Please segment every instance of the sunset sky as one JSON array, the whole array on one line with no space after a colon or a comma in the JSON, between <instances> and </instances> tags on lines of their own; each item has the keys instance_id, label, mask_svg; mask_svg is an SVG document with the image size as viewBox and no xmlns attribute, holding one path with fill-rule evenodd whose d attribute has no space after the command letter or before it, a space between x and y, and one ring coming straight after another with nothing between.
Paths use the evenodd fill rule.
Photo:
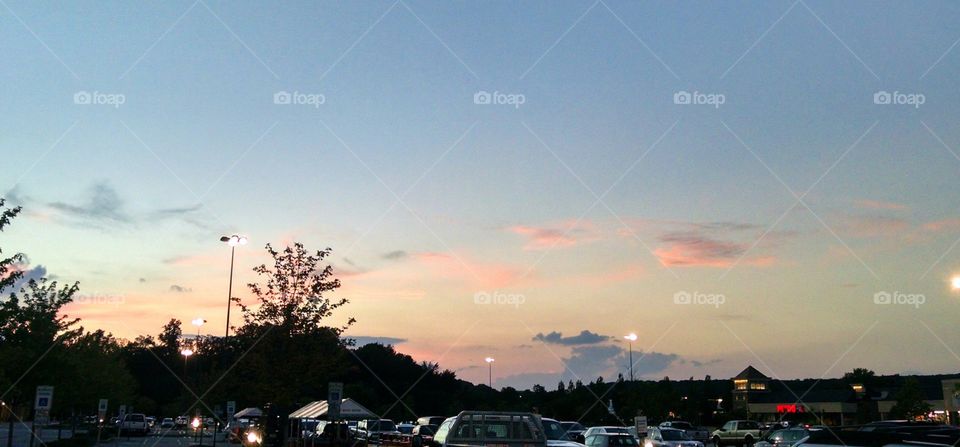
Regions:
<instances>
[{"instance_id":1,"label":"sunset sky","mask_svg":"<svg viewBox=\"0 0 960 447\"><path fill-rule=\"evenodd\" d=\"M25 252L28 275L80 282L81 296L68 308L88 329L103 328L125 338L157 333L169 318L210 320L203 332L223 335L230 252L219 236L240 233L252 242L237 249L235 295L246 299L253 266L266 261L263 245L302 242L310 249L329 247L346 305L331 324L357 318L346 334L361 341L380 340L477 383L487 381L486 356L494 357L494 386L555 386L559 380L627 375L627 333L634 332L635 375L645 378L730 377L749 364L777 377L831 377L861 366L883 373L954 373L960 366L960 292L950 291L950 277L960 271L960 87L960 3L788 2L425 2L419 1L258 3L199 0L138 4L4 2L0 10L0 195L25 211L0 237L4 253ZM702 100L711 104L682 104L684 91ZM290 105L274 101L281 92L295 93ZM484 105L482 92L497 93Z\"/></svg>"}]
</instances>

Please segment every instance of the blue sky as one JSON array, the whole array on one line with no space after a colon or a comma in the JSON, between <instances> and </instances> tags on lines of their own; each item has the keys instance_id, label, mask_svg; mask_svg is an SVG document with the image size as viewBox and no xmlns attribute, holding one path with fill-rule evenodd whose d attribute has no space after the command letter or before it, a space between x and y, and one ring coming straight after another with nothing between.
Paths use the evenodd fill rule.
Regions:
<instances>
[{"instance_id":1,"label":"blue sky","mask_svg":"<svg viewBox=\"0 0 960 447\"><path fill-rule=\"evenodd\" d=\"M906 340L918 344L908 363L927 373L956 370L953 319L958 303L946 283L959 267L952 245L960 236L956 175L960 170L958 21L960 6L949 2L885 3L855 2L422 2L169 2L161 4L8 2L0 10L0 52L6 58L0 84L0 191L27 211L3 237L3 248L28 252L30 264L64 280L78 280L87 295L123 298L78 302L70 311L122 336L155 331L171 316L187 321L200 314L222 328L227 258L218 236L240 231L253 241L238 257L240 295L265 242L331 246L351 304L344 312L359 319L351 335L388 338L421 360L437 361L471 380L484 381L483 357L497 356L497 383L524 386L565 375L564 358L587 378L624 371L622 333L638 332L648 376L733 375L750 362L784 377L834 375L858 366L898 373L905 361L893 346ZM675 305L678 292L725 296L721 306ZM588 343L557 343L534 338L537 333L582 334L599 334ZM875 293L925 297L921 306L874 304ZM274 104L278 91L323 97L323 104ZM480 91L523 97L522 105L474 103ZM674 103L681 91L723 97L722 105ZM877 92L898 93L894 98L923 98L921 105L874 103ZM87 91L123 104L75 104L74 95ZM523 304L477 304L476 295L522 298ZM397 326L396 317L411 313L436 323ZM784 344L799 355L784 358Z\"/></svg>"}]
</instances>

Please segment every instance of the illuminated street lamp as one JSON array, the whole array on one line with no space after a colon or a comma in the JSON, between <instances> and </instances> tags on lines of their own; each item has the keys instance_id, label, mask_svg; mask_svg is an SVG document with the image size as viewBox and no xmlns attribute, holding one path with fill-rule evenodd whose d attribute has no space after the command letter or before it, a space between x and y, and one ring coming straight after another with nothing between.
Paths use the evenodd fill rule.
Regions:
<instances>
[{"instance_id":1,"label":"illuminated street lamp","mask_svg":"<svg viewBox=\"0 0 960 447\"><path fill-rule=\"evenodd\" d=\"M494 363L495 359L491 357L486 357L484 361L488 363L488 384L491 389L492 389L492 364Z\"/></svg>"},{"instance_id":2,"label":"illuminated street lamp","mask_svg":"<svg viewBox=\"0 0 960 447\"><path fill-rule=\"evenodd\" d=\"M960 290L960 275L956 275L952 277L950 281L951 287L954 291Z\"/></svg>"},{"instance_id":3,"label":"illuminated street lamp","mask_svg":"<svg viewBox=\"0 0 960 447\"><path fill-rule=\"evenodd\" d=\"M186 380L187 366L187 362L188 358L194 354L193 350L189 348L185 348L180 351L181 355L183 355L184 359L184 380Z\"/></svg>"},{"instance_id":4,"label":"illuminated street lamp","mask_svg":"<svg viewBox=\"0 0 960 447\"><path fill-rule=\"evenodd\" d=\"M632 382L634 381L634 377L632 355L632 343L638 339L638 337L635 333L631 333L623 337L628 341L629 350L629 354L630 370L629 369L630 381Z\"/></svg>"},{"instance_id":5,"label":"illuminated street lamp","mask_svg":"<svg viewBox=\"0 0 960 447\"><path fill-rule=\"evenodd\" d=\"M229 337L230 323L229 325L230 315L232 295L232 290L233 274L235 249L237 245L243 245L247 244L248 240L246 237L235 234L231 236L221 236L220 241L228 244L231 248L231 254L230 269L228 291L228 301L225 337Z\"/></svg>"}]
</instances>

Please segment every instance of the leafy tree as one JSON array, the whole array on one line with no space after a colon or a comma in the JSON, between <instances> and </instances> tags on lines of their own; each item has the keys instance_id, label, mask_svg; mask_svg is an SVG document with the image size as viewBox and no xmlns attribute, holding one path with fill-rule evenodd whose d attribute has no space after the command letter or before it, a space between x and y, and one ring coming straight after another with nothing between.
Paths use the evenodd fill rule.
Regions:
<instances>
[{"instance_id":1,"label":"leafy tree","mask_svg":"<svg viewBox=\"0 0 960 447\"><path fill-rule=\"evenodd\" d=\"M867 386L873 383L876 377L875 372L866 368L856 368L844 374L843 379L846 383L851 384L858 383Z\"/></svg>"},{"instance_id":2,"label":"leafy tree","mask_svg":"<svg viewBox=\"0 0 960 447\"><path fill-rule=\"evenodd\" d=\"M270 244L266 244L266 250L274 260L272 268L264 264L254 268L254 272L265 279L264 284L250 283L248 287L257 300L257 306L249 307L243 304L239 298L232 298L240 305L245 321L242 331L257 331L269 327L280 328L284 333L295 334L309 333L323 329L322 320L332 315L333 311L349 302L346 298L332 299L325 297L324 293L335 291L340 285L339 279L333 278L332 265L320 266L321 262L331 254L331 249L320 250L311 255L301 243L295 243L293 247L287 247L282 252L274 249ZM345 326L340 328L332 328L338 335L356 320L350 318Z\"/></svg>"},{"instance_id":3,"label":"leafy tree","mask_svg":"<svg viewBox=\"0 0 960 447\"><path fill-rule=\"evenodd\" d=\"M897 393L895 397L897 402L891 409L890 413L891 417L896 418L913 419L920 416L926 415L931 409L930 403L925 402L922 390L919 383L916 378L910 377L905 380L902 387Z\"/></svg>"}]
</instances>

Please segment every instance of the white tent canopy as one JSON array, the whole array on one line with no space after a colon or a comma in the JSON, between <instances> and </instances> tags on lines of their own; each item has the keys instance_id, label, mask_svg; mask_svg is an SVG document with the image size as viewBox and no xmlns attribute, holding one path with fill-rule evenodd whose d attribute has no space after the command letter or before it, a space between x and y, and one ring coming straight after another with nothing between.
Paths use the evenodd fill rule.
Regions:
<instances>
[{"instance_id":1,"label":"white tent canopy","mask_svg":"<svg viewBox=\"0 0 960 447\"><path fill-rule=\"evenodd\" d=\"M341 406L340 417L343 419L353 419L376 418L378 416L360 404L349 398L341 400ZM322 418L327 415L328 407L327 401L315 401L295 411L289 415L289 418L310 418L308 419Z\"/></svg>"},{"instance_id":2,"label":"white tent canopy","mask_svg":"<svg viewBox=\"0 0 960 447\"><path fill-rule=\"evenodd\" d=\"M263 412L261 409L254 407L248 407L235 414L233 418L249 418L253 417L254 418L263 416Z\"/></svg>"}]
</instances>

